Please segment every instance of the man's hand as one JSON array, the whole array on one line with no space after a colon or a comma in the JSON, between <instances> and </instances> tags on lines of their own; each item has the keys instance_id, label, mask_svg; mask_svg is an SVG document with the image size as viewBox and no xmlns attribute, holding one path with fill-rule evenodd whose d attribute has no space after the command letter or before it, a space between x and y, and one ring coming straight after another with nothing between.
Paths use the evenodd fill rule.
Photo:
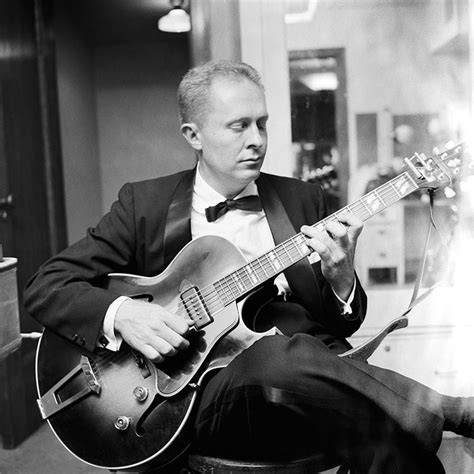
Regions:
<instances>
[{"instance_id":1,"label":"man's hand","mask_svg":"<svg viewBox=\"0 0 474 474\"><path fill-rule=\"evenodd\" d=\"M114 328L132 348L136 349L149 359L157 363L162 362L165 357L173 356L180 350L186 350L189 346L189 341L185 337L193 323L190 319L181 317L170 312L158 305L134 300L127 300L121 304L116 314Z\"/></svg>"},{"instance_id":2,"label":"man's hand","mask_svg":"<svg viewBox=\"0 0 474 474\"><path fill-rule=\"evenodd\" d=\"M363 222L359 219L351 214L340 214L337 221L330 221L326 226L324 231L317 230L316 228L308 226L302 226L301 231L308 239L307 244L320 255L322 273L340 298L346 300L349 296L354 283L354 256L357 239L362 230Z\"/></svg>"}]
</instances>

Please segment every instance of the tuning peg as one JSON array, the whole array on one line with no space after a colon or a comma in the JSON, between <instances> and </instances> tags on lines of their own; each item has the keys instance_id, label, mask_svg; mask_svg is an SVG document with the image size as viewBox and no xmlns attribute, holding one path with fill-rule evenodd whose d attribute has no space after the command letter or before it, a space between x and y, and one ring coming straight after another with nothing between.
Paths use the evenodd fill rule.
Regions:
<instances>
[{"instance_id":1,"label":"tuning peg","mask_svg":"<svg viewBox=\"0 0 474 474\"><path fill-rule=\"evenodd\" d=\"M415 155L418 160L425 168L430 169L429 165L426 160L428 159L424 153L415 153Z\"/></svg>"},{"instance_id":2,"label":"tuning peg","mask_svg":"<svg viewBox=\"0 0 474 474\"><path fill-rule=\"evenodd\" d=\"M446 198L452 198L456 196L456 192L450 187L448 186L444 188L444 193Z\"/></svg>"}]
</instances>

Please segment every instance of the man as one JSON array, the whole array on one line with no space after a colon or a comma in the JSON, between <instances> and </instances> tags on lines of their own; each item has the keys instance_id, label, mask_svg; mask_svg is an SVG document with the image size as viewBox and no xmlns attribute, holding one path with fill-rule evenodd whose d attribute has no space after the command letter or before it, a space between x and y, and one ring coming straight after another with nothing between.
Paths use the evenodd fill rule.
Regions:
<instances>
[{"instance_id":1,"label":"man","mask_svg":"<svg viewBox=\"0 0 474 474\"><path fill-rule=\"evenodd\" d=\"M110 212L81 240L42 266L25 288L25 306L42 324L91 351L98 345L116 351L124 341L158 364L188 347L187 335L193 323L191 318L180 319L159 305L128 299L94 286L95 281L113 271L152 276L162 273L186 242L205 234L220 235L234 242L248 260L254 259L301 229L314 252L311 266L306 258L275 279L278 294L261 308L256 323L258 327L276 325L284 334L264 337L236 357L229 365L212 376L203 389L194 416L194 449L205 454L246 459L290 459L320 450L362 473L435 473L444 471L435 454L444 428L472 436L472 399L447 398L398 374L336 356L350 347L345 339L359 328L365 315L366 297L354 273L353 258L362 223L352 215L342 215L322 228L307 227L326 216L324 197L317 185L260 173L267 146L266 122L268 118L264 90L257 72L250 66L239 62L214 61L190 70L180 84L178 95L182 134L198 156L198 168L166 177L123 186ZM253 197L237 203L228 200L259 195L261 204ZM240 207L250 202L252 209Z\"/></svg>"}]
</instances>

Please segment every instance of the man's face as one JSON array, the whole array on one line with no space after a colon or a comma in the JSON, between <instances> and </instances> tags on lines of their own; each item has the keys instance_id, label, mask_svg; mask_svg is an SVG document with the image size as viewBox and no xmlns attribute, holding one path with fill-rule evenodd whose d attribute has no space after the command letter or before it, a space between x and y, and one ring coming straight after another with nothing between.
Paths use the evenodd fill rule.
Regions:
<instances>
[{"instance_id":1,"label":"man's face","mask_svg":"<svg viewBox=\"0 0 474 474\"><path fill-rule=\"evenodd\" d=\"M264 93L260 87L247 79L233 80L225 78L217 78L211 84L207 106L197 127L196 138L201 151L200 170L205 180L220 193L227 197L233 197L259 176L260 171L267 148L267 137L266 124L268 116Z\"/></svg>"}]
</instances>

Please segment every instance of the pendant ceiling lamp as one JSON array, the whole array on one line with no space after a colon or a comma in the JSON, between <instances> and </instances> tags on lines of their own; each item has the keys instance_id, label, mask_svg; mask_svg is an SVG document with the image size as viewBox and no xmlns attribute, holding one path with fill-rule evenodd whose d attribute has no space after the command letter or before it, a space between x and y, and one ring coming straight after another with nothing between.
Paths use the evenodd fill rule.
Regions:
<instances>
[{"instance_id":1,"label":"pendant ceiling lamp","mask_svg":"<svg viewBox=\"0 0 474 474\"><path fill-rule=\"evenodd\" d=\"M158 23L158 27L159 31L176 33L187 32L191 30L191 25L190 18L189 14L183 9L184 0L170 0L171 8L169 13L159 19Z\"/></svg>"}]
</instances>

